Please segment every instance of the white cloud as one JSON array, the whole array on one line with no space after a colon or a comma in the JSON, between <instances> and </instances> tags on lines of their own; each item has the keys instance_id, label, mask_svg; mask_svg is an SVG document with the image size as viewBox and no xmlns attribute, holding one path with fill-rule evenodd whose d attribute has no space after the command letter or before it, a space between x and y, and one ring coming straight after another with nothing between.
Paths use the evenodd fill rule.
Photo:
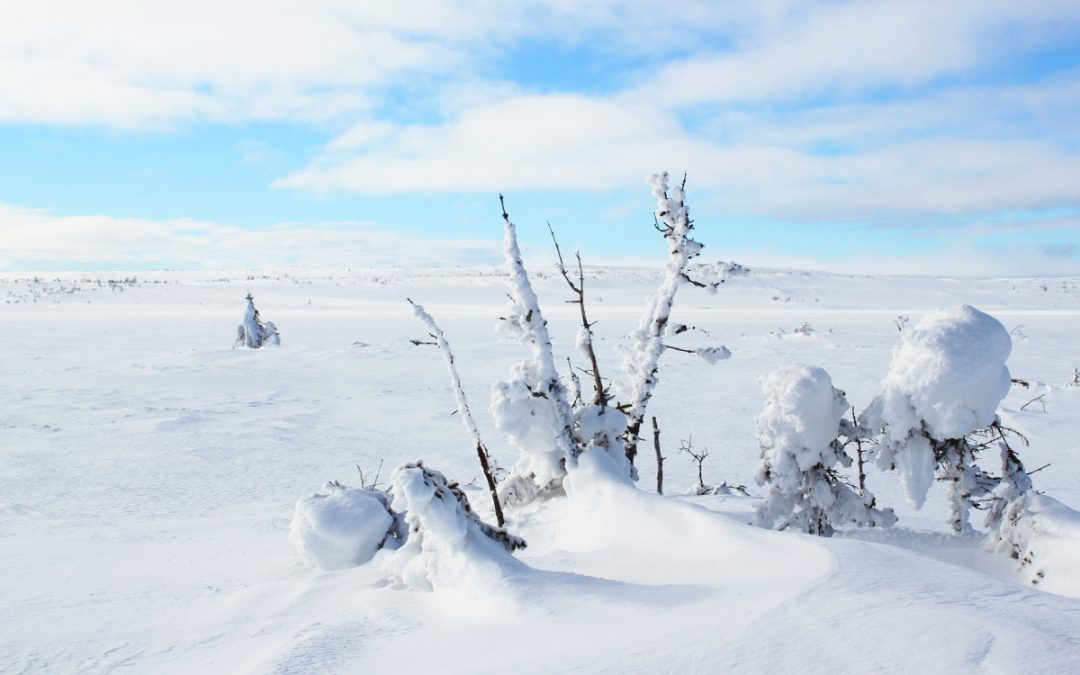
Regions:
<instances>
[{"instance_id":1,"label":"white cloud","mask_svg":"<svg viewBox=\"0 0 1080 675\"><path fill-rule=\"evenodd\" d=\"M45 211L0 203L0 259L6 268L67 265L76 270L91 265L114 265L126 268L178 267L192 269L215 269L285 265L348 267L352 266L494 264L500 260L501 244L496 240L442 238L416 234L370 224L358 223L300 224L272 224L257 228L243 228L186 219L154 220L93 215L79 216L57 216Z\"/></svg>"},{"instance_id":2,"label":"white cloud","mask_svg":"<svg viewBox=\"0 0 1080 675\"><path fill-rule=\"evenodd\" d=\"M674 114L619 101L570 95L519 96L469 110L453 123L437 125L359 127L344 134L312 165L278 181L277 186L322 191L340 190L372 193L549 188L599 190L640 184L642 176L660 169L689 172L696 189L711 192L717 211L805 219L879 219L900 213L956 213L1080 203L1080 163L1076 154L1053 142L1010 138L968 138L955 133L927 137L904 133L843 154L819 154L812 149L814 140L835 138L830 120L813 136L782 144L775 137L812 131L790 131L786 118L744 127L736 142L711 141L688 134ZM903 111L878 110L876 118L920 116L905 102Z\"/></svg>"},{"instance_id":3,"label":"white cloud","mask_svg":"<svg viewBox=\"0 0 1080 675\"><path fill-rule=\"evenodd\" d=\"M393 85L445 90L447 99L460 96L463 89L489 87L476 75L485 61L515 41L529 36L568 43L590 41L621 51L669 51L685 47L733 16L753 16L755 12L722 10L703 0L688 0L678 13L657 0L605 1L585 4L567 1L431 0L388 2L381 0L191 0L181 3L158 0L40 0L5 4L0 22L0 122L99 124L123 128L155 128L189 120L240 121L274 119L313 121L331 120L371 109L382 90Z\"/></svg>"}]
</instances>

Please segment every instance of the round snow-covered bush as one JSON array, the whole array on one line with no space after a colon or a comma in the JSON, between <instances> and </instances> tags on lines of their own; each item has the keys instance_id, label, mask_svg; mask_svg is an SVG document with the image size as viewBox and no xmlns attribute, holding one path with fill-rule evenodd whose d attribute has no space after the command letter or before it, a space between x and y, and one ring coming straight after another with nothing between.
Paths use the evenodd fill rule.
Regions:
<instances>
[{"instance_id":1,"label":"round snow-covered bush","mask_svg":"<svg viewBox=\"0 0 1080 675\"><path fill-rule=\"evenodd\" d=\"M327 493L318 493L297 502L290 530L290 537L300 556L310 564L324 570L333 570L360 565L368 562L383 545L395 523L381 496L370 490L344 487L336 483L326 485Z\"/></svg>"},{"instance_id":2,"label":"round snow-covered bush","mask_svg":"<svg viewBox=\"0 0 1080 675\"><path fill-rule=\"evenodd\" d=\"M930 313L913 328L905 331L893 354L888 373L882 384L882 392L863 416L862 424L868 428L881 429L884 433L877 460L883 468L898 468L912 506L921 508L933 479L937 461L947 461L965 475L970 473L970 457L959 456L948 459L942 455L945 441L960 439L995 422L997 408L1011 386L1011 376L1005 362L1011 350L1011 338L1002 323L967 304ZM964 506L964 487L954 480L959 508ZM967 519L958 512L958 523Z\"/></svg>"},{"instance_id":3,"label":"round snow-covered bush","mask_svg":"<svg viewBox=\"0 0 1080 675\"><path fill-rule=\"evenodd\" d=\"M833 454L829 444L836 439L841 418L847 410L848 404L843 393L835 389L827 372L819 367L787 366L776 369L761 378L761 385L766 398L762 414L758 417L758 437L768 463L775 467L781 467L792 461L796 466L780 472L789 475L808 470L822 462L822 454Z\"/></svg>"},{"instance_id":4,"label":"round snow-covered bush","mask_svg":"<svg viewBox=\"0 0 1080 675\"><path fill-rule=\"evenodd\" d=\"M888 374L883 382L882 411L884 424L905 428L917 428L922 420L931 437L940 440L960 438L995 421L997 407L1011 386L1011 375L1005 364L1011 350L1011 339L1006 329L997 319L966 304L936 311L925 316L914 328L904 332L900 343L894 350Z\"/></svg>"}]
</instances>

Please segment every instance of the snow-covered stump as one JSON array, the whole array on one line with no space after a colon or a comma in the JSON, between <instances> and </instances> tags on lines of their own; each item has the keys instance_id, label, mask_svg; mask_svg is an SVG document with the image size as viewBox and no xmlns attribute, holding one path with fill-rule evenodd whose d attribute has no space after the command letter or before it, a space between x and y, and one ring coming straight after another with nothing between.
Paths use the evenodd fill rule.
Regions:
<instances>
[{"instance_id":1,"label":"snow-covered stump","mask_svg":"<svg viewBox=\"0 0 1080 675\"><path fill-rule=\"evenodd\" d=\"M920 509L937 472L940 479L949 482L951 528L958 533L971 530L968 514L974 498L985 496L997 482L975 465L974 447L967 437L997 423L997 407L1011 387L1011 377L1005 362L1012 348L1008 331L994 318L970 306L964 305L930 313L913 328L902 332L880 394L861 417L861 426L882 430L883 436L878 451L878 465L885 469L898 469L912 506Z\"/></svg>"},{"instance_id":2,"label":"snow-covered stump","mask_svg":"<svg viewBox=\"0 0 1080 675\"><path fill-rule=\"evenodd\" d=\"M474 513L465 494L456 483L448 481L442 473L425 467L420 462L401 466L391 476L390 492L393 496L392 509L402 515L408 531L403 545L385 560L384 567L397 585L418 590L430 590L474 585L481 586L489 584L492 576L517 563L510 553L527 545L523 539L484 522Z\"/></svg>"},{"instance_id":3,"label":"snow-covered stump","mask_svg":"<svg viewBox=\"0 0 1080 675\"><path fill-rule=\"evenodd\" d=\"M247 304L242 322L237 328L237 335L234 348L242 346L249 348L257 349L266 346L280 346L280 336L273 322L264 322L260 316L259 311L255 308L252 294L248 293L246 297Z\"/></svg>"},{"instance_id":4,"label":"snow-covered stump","mask_svg":"<svg viewBox=\"0 0 1080 675\"><path fill-rule=\"evenodd\" d=\"M762 466L756 478L758 484L769 489L755 515L754 525L782 530L792 526L806 533L829 536L838 525L875 526L889 527L896 521L891 509L875 509L873 496L867 492L861 496L847 484L837 472L837 465L850 466L851 462L838 438L844 416L849 407L844 393L834 388L830 377L822 368L789 366L780 368L764 376L761 381L765 399L764 410L757 420Z\"/></svg>"}]
</instances>

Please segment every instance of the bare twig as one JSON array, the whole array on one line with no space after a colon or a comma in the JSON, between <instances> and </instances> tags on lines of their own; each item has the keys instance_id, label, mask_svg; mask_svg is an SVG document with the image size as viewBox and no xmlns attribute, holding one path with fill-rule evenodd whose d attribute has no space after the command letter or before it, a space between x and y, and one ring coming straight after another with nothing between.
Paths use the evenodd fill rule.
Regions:
<instances>
[{"instance_id":1,"label":"bare twig","mask_svg":"<svg viewBox=\"0 0 1080 675\"><path fill-rule=\"evenodd\" d=\"M1020 408L1020 410L1024 410L1030 405L1037 402L1041 405L1041 410L1043 413L1047 412L1047 409L1045 400L1046 392L1035 397L1024 404Z\"/></svg>"},{"instance_id":2,"label":"bare twig","mask_svg":"<svg viewBox=\"0 0 1080 675\"><path fill-rule=\"evenodd\" d=\"M662 455L660 441L660 430L655 416L652 416L653 438L654 448L656 456L657 470L657 493L663 495L663 463L665 459Z\"/></svg>"},{"instance_id":3,"label":"bare twig","mask_svg":"<svg viewBox=\"0 0 1080 675\"><path fill-rule=\"evenodd\" d=\"M608 403L593 345L593 337L592 326L596 324L588 320L586 309L584 289L585 285L582 260L579 252L575 252L578 267L577 284L573 281L565 265L563 255L552 226L548 223L549 230L557 253L559 271L571 290L577 295L577 299L568 302L579 305L581 323L585 336L583 347L590 362L591 372L594 382L594 405L604 406Z\"/></svg>"},{"instance_id":4,"label":"bare twig","mask_svg":"<svg viewBox=\"0 0 1080 675\"><path fill-rule=\"evenodd\" d=\"M1042 470L1051 466L1051 463L1047 463L1033 470L1027 472L1028 476L1029 476Z\"/></svg>"},{"instance_id":5,"label":"bare twig","mask_svg":"<svg viewBox=\"0 0 1080 675\"><path fill-rule=\"evenodd\" d=\"M703 474L703 463L709 454L707 448L703 448L700 452L695 452L692 443L692 436L687 441L680 440L680 452L684 452L691 456L693 460L697 463L698 469L698 482L700 486L704 487Z\"/></svg>"}]
</instances>

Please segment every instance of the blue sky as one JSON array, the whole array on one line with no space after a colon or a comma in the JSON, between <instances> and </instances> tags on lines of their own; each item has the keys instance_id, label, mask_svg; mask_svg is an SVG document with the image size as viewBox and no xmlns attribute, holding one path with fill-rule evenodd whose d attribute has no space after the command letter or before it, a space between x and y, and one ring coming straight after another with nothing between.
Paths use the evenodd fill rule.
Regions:
<instances>
[{"instance_id":1,"label":"blue sky","mask_svg":"<svg viewBox=\"0 0 1080 675\"><path fill-rule=\"evenodd\" d=\"M546 220L555 225L566 248L580 248L588 262L658 264L665 249L650 226L652 202L644 178L653 171L689 172L688 197L708 259L736 259L753 266L961 274L1080 274L1080 5L1075 2L857 2L519 2L417 0L400 7L344 0L162 3L107 0L97 3L20 1L6 6L0 29L0 270L258 267L284 265L476 264L498 261L498 193L502 191L533 255L548 260Z\"/></svg>"}]
</instances>

